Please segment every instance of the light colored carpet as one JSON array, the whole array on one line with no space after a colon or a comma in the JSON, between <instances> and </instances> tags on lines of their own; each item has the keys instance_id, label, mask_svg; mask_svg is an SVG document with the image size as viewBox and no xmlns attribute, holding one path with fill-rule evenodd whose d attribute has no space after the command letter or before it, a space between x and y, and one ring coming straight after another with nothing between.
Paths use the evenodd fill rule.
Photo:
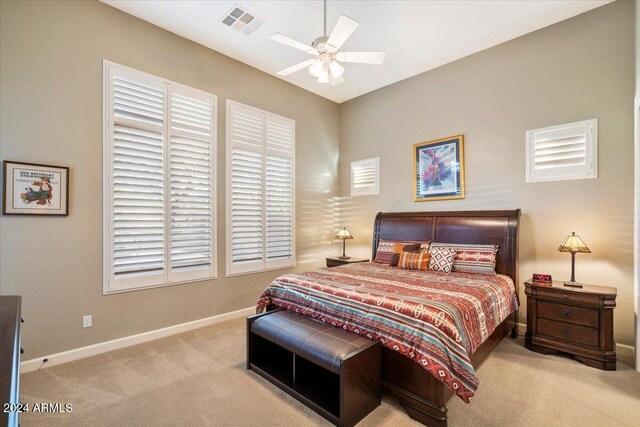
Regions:
<instances>
[{"instance_id":1,"label":"light colored carpet","mask_svg":"<svg viewBox=\"0 0 640 427\"><path fill-rule=\"evenodd\" d=\"M327 426L328 422L277 388L245 368L245 320L238 319L151 342L22 375L21 380L21 400L28 403L43 402L73 403L73 412L58 414L28 413L21 415L21 426L244 426L266 425ZM557 356L545 356L530 352L524 348L522 339L505 338L479 369L480 387L474 400L469 405L454 397L449 402L449 426L640 426L640 373L620 363L616 372L606 372L587 367L568 358ZM419 425L410 419L393 400L385 398L381 406L364 419L358 426L406 426Z\"/></svg>"}]
</instances>

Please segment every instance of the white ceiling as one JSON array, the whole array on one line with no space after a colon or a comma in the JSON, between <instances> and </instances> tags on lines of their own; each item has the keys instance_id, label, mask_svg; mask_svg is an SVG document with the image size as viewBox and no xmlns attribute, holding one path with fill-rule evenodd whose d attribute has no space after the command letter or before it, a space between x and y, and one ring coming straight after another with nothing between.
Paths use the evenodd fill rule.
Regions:
<instances>
[{"instance_id":1,"label":"white ceiling","mask_svg":"<svg viewBox=\"0 0 640 427\"><path fill-rule=\"evenodd\" d=\"M341 49L345 51L387 51L385 63L381 65L345 64L345 83L334 87L317 83L306 69L282 79L339 103L407 78L606 4L612 0L582 1L547 0L473 1L384 1L330 0L327 4L327 24L329 34L340 15L347 15L360 23L359 27ZM241 0L193 1L189 0L169 1L102 0L107 4L273 75L278 71L310 58L307 54L267 39L272 33L279 32L299 41L309 44L323 33L323 6L320 0L290 1L249 1ZM247 36L224 25L219 21L236 3L254 15L266 21L257 31Z\"/></svg>"}]
</instances>

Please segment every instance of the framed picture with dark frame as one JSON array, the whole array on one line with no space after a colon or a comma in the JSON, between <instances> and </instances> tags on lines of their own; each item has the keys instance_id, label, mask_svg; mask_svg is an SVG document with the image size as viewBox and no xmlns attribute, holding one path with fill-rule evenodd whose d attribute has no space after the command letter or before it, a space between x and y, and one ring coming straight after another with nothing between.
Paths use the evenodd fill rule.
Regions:
<instances>
[{"instance_id":1,"label":"framed picture with dark frame","mask_svg":"<svg viewBox=\"0 0 640 427\"><path fill-rule=\"evenodd\" d=\"M21 162L3 161L3 215L31 215L54 216L69 216L69 168L65 167Z\"/></svg>"},{"instance_id":2,"label":"framed picture with dark frame","mask_svg":"<svg viewBox=\"0 0 640 427\"><path fill-rule=\"evenodd\" d=\"M413 149L414 193L414 202L454 199L461 199L465 198L464 173L464 135L456 135L450 137L414 144Z\"/></svg>"}]
</instances>

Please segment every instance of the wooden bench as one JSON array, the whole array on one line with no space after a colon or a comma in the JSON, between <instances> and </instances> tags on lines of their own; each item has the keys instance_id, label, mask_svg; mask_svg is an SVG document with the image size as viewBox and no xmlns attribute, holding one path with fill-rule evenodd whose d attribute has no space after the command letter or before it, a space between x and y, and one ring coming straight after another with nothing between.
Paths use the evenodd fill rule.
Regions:
<instances>
[{"instance_id":1,"label":"wooden bench","mask_svg":"<svg viewBox=\"0 0 640 427\"><path fill-rule=\"evenodd\" d=\"M381 386L381 347L379 343L306 317L282 310L277 310L249 317L247 321L247 369L254 371L338 426L353 426L380 404Z\"/></svg>"}]
</instances>

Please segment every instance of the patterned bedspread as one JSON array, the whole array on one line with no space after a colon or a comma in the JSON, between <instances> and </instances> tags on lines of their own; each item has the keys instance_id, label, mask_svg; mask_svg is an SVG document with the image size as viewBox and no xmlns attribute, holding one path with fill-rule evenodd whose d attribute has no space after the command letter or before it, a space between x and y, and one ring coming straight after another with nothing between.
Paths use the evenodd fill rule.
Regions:
<instances>
[{"instance_id":1,"label":"patterned bedspread","mask_svg":"<svg viewBox=\"0 0 640 427\"><path fill-rule=\"evenodd\" d=\"M489 336L502 321L518 307L513 281L507 276L501 275L492 276L460 273L446 273L405 270L374 263L356 263L329 269L321 269L299 274L289 274L278 277L265 290L258 303L258 311L271 304L330 324L379 341L383 345L412 359L445 384L465 402L469 402L476 390L479 382L469 357Z\"/></svg>"}]
</instances>

